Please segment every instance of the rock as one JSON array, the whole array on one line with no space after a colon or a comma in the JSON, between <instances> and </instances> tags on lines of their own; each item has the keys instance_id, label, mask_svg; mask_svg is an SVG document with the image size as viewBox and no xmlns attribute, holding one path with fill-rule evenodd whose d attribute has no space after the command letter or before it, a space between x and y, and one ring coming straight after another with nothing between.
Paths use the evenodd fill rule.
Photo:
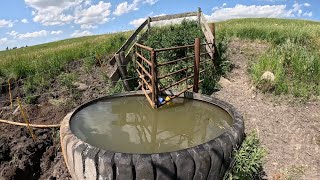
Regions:
<instances>
[{"instance_id":1,"label":"rock","mask_svg":"<svg viewBox=\"0 0 320 180\"><path fill-rule=\"evenodd\" d=\"M224 88L225 87L229 86L231 83L229 80L223 77L221 77L218 83L220 86Z\"/></svg>"},{"instance_id":2,"label":"rock","mask_svg":"<svg viewBox=\"0 0 320 180\"><path fill-rule=\"evenodd\" d=\"M20 108L18 107L13 111L12 115L14 116L18 115L19 112L20 114Z\"/></svg>"},{"instance_id":3,"label":"rock","mask_svg":"<svg viewBox=\"0 0 320 180\"><path fill-rule=\"evenodd\" d=\"M90 87L86 85L86 84L78 82L73 83L74 86L76 86L78 90L83 91L84 91Z\"/></svg>"},{"instance_id":4,"label":"rock","mask_svg":"<svg viewBox=\"0 0 320 180\"><path fill-rule=\"evenodd\" d=\"M274 74L272 72L268 71L267 71L265 72L264 72L260 79L262 80L266 80L272 82L274 82L275 78Z\"/></svg>"}]
</instances>

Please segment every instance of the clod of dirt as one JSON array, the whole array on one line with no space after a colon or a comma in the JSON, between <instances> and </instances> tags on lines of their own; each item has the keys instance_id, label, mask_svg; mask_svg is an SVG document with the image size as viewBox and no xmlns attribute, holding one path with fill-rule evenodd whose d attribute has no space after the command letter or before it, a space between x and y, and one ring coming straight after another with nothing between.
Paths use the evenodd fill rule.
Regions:
<instances>
[{"instance_id":1,"label":"clod of dirt","mask_svg":"<svg viewBox=\"0 0 320 180\"><path fill-rule=\"evenodd\" d=\"M76 86L78 90L83 91L87 90L89 88L86 84L78 82L73 83L74 86Z\"/></svg>"},{"instance_id":2,"label":"clod of dirt","mask_svg":"<svg viewBox=\"0 0 320 180\"><path fill-rule=\"evenodd\" d=\"M229 80L223 77L221 77L218 83L222 88L224 88L230 85L231 83Z\"/></svg>"},{"instance_id":3,"label":"clod of dirt","mask_svg":"<svg viewBox=\"0 0 320 180\"><path fill-rule=\"evenodd\" d=\"M0 146L1 144L0 149L0 164L5 161L9 161L11 159L10 154L10 148L8 143L8 139L4 137L0 137Z\"/></svg>"}]
</instances>

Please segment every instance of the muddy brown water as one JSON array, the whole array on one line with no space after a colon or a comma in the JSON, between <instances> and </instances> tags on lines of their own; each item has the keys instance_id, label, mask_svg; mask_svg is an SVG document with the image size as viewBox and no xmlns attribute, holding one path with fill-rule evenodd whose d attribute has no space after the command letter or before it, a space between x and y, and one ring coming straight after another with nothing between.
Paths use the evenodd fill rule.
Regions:
<instances>
[{"instance_id":1,"label":"muddy brown water","mask_svg":"<svg viewBox=\"0 0 320 180\"><path fill-rule=\"evenodd\" d=\"M132 153L145 154L167 152L175 151L195 146L207 142L225 132L232 125L232 118L226 111L219 107L208 103L196 100L180 98L176 98L171 103L156 110L152 109L144 96L131 96L129 97L121 97L102 100L88 106L80 110L72 117L71 124L71 130L77 137L93 146L106 150L125 153Z\"/></svg>"}]
</instances>

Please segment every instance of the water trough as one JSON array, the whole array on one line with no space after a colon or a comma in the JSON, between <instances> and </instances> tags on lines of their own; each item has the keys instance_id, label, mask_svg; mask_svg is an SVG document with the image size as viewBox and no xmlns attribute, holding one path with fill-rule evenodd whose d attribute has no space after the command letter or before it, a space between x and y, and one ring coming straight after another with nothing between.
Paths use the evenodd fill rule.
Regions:
<instances>
[{"instance_id":1,"label":"water trough","mask_svg":"<svg viewBox=\"0 0 320 180\"><path fill-rule=\"evenodd\" d=\"M244 137L244 124L241 116L232 105L217 99L196 93L185 93L171 103L157 110L151 109L142 92L136 91L98 98L80 106L66 116L61 125L60 135L63 154L69 171L73 179L182 179L222 179L232 160L232 152L240 146Z\"/></svg>"}]
</instances>

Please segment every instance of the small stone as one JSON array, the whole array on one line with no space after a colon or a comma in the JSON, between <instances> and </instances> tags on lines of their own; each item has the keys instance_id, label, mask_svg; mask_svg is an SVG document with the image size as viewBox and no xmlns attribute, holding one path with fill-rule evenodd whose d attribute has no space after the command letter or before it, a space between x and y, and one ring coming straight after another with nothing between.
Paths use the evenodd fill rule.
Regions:
<instances>
[{"instance_id":1,"label":"small stone","mask_svg":"<svg viewBox=\"0 0 320 180\"><path fill-rule=\"evenodd\" d=\"M83 91L87 90L87 89L90 87L86 85L86 84L78 82L76 82L72 84L77 87L78 90Z\"/></svg>"},{"instance_id":2,"label":"small stone","mask_svg":"<svg viewBox=\"0 0 320 180\"><path fill-rule=\"evenodd\" d=\"M224 88L230 85L231 83L229 80L223 77L221 77L218 83L220 86Z\"/></svg>"},{"instance_id":3,"label":"small stone","mask_svg":"<svg viewBox=\"0 0 320 180\"><path fill-rule=\"evenodd\" d=\"M265 72L264 72L260 79L263 80L267 80L271 82L274 82L275 78L274 74L272 72L268 71L267 71Z\"/></svg>"},{"instance_id":4,"label":"small stone","mask_svg":"<svg viewBox=\"0 0 320 180\"><path fill-rule=\"evenodd\" d=\"M14 116L18 115L19 111L20 113L20 108L18 107L13 111L12 115Z\"/></svg>"}]
</instances>

